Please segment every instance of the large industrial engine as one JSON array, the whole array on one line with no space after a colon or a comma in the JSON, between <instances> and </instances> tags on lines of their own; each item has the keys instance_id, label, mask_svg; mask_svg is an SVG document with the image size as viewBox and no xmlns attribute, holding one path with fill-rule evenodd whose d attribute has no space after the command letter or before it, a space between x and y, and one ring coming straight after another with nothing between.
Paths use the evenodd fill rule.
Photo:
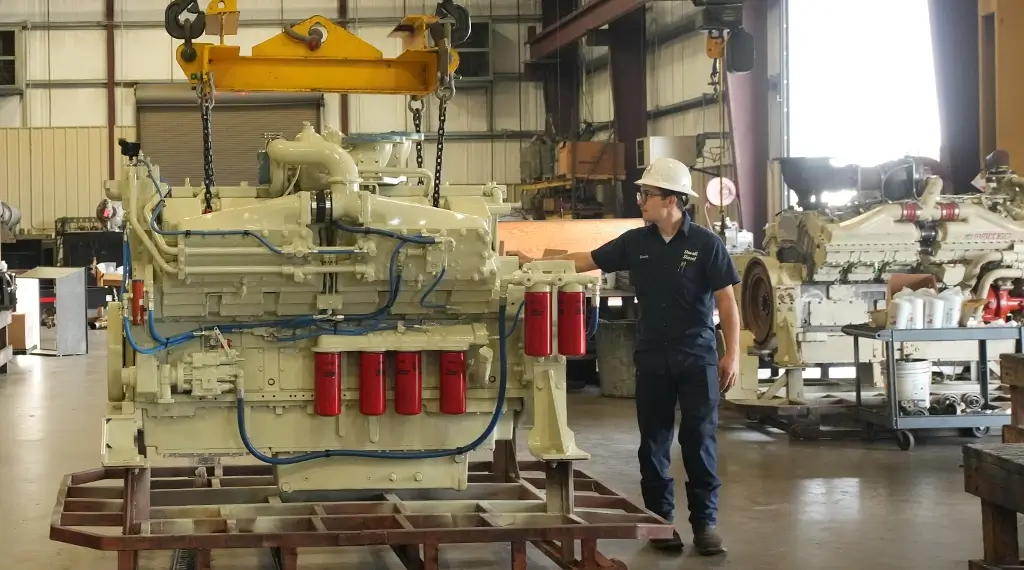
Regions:
<instances>
[{"instance_id":1,"label":"large industrial engine","mask_svg":"<svg viewBox=\"0 0 1024 570\"><path fill-rule=\"evenodd\" d=\"M6 310L12 311L16 308L17 300L17 287L15 274L9 270L6 263L0 254L0 311ZM0 202L0 242L4 241L3 236L5 232L13 238L13 233L21 221L21 213L19 209L4 202Z\"/></svg>"},{"instance_id":2,"label":"large industrial engine","mask_svg":"<svg viewBox=\"0 0 1024 570\"><path fill-rule=\"evenodd\" d=\"M821 365L847 364L853 361L853 340L839 330L844 325L870 322L872 311L884 310L890 281L896 274L921 274L934 276L937 288L961 287L968 298L989 299L973 314L964 316L980 322L1009 319L1024 306L1023 299L1014 296L1016 278L1023 276L1020 252L1024 242L1024 218L1020 193L1012 183L1016 179L1005 167L989 166L985 193L951 196L943 179L933 173L931 161L910 157L873 167L832 167L826 159L785 159L777 163L786 184L798 197L797 207L785 210L767 227L763 253L751 255L742 271L741 308L745 330L749 330L753 352L775 367L796 369ZM903 353L939 362L970 361L977 358L977 343L903 343ZM876 363L883 359L881 343L862 343L861 362ZM1000 355L1002 347L992 346L989 354Z\"/></svg>"},{"instance_id":3,"label":"large industrial engine","mask_svg":"<svg viewBox=\"0 0 1024 570\"><path fill-rule=\"evenodd\" d=\"M104 420L103 465L142 466L184 460L206 464L233 455L274 465L280 490L424 488L466 488L470 453L493 450L497 439L512 440L519 419L532 417L528 446L540 460L585 459L566 424L565 361L586 351L588 297L597 298L598 278L575 274L571 262L547 261L519 266L517 258L498 255L497 219L510 210L501 186L441 186L438 206L432 205L433 173L404 166L416 134L347 136L332 130L320 135L308 124L294 140L272 139L254 163L262 181L258 186L215 187L209 200L201 188L169 187L142 151L134 150L120 182L109 187L108 199L122 201L127 225L123 303L110 306L110 319L123 318L123 327L109 327L109 416Z\"/></svg>"}]
</instances>

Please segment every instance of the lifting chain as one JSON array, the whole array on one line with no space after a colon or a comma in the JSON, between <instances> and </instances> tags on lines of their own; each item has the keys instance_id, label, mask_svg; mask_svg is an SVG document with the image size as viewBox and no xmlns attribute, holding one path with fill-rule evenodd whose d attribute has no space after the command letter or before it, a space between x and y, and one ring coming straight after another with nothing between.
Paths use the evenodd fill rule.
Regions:
<instances>
[{"instance_id":1,"label":"lifting chain","mask_svg":"<svg viewBox=\"0 0 1024 570\"><path fill-rule=\"evenodd\" d=\"M422 134L422 115L425 104L421 98L417 97L412 97L408 104L408 108L412 115L414 129L417 134ZM422 140L417 140L416 145L416 160L417 168L423 168L423 145ZM419 184L424 186L425 182L421 177Z\"/></svg>"},{"instance_id":2,"label":"lifting chain","mask_svg":"<svg viewBox=\"0 0 1024 570\"><path fill-rule=\"evenodd\" d=\"M434 185L432 196L432 204L435 208L440 206L440 189L442 181L442 171L447 105L456 92L454 86L451 83L439 89L437 95L439 101L438 124L436 150L436 159Z\"/></svg>"},{"instance_id":3,"label":"lifting chain","mask_svg":"<svg viewBox=\"0 0 1024 570\"><path fill-rule=\"evenodd\" d=\"M213 75L209 74L207 80L199 83L196 88L200 104L201 112L204 170L204 213L209 213L213 211L212 201L213 197L214 176L215 174L213 157L212 124L211 112L214 105L215 88Z\"/></svg>"}]
</instances>

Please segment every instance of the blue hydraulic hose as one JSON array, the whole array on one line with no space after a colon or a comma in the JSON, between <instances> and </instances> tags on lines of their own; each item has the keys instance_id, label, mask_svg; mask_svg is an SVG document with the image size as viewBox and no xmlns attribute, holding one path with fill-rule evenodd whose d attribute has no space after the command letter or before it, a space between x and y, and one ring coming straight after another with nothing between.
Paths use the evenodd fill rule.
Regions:
<instances>
[{"instance_id":1,"label":"blue hydraulic hose","mask_svg":"<svg viewBox=\"0 0 1024 570\"><path fill-rule=\"evenodd\" d=\"M161 192L161 187L154 176L151 165L146 161L141 162L146 166L148 177L153 184L160 199L155 207L150 223L151 229L157 234L163 236L188 236L192 235L207 236L246 236L254 238L271 251L277 254L286 255L285 252L260 235L249 230L187 230L167 231L160 228L156 225L156 219L164 207L166 195ZM318 249L310 253L321 255L347 255L361 253L354 249Z\"/></svg>"},{"instance_id":2,"label":"blue hydraulic hose","mask_svg":"<svg viewBox=\"0 0 1024 570\"><path fill-rule=\"evenodd\" d=\"M465 454L480 446L488 439L496 428L503 410L507 385L507 355L505 323L507 315L506 305L502 303L499 307L498 324L499 366L499 390L496 405L490 422L484 432L472 442L466 445L452 449L429 451L375 451L353 450L329 450L314 452L288 457L274 457L266 455L255 448L248 436L246 429L244 391L240 389L236 397L236 405L238 430L241 441L251 455L259 461L273 465L291 465L331 457L352 457L382 459L430 459L447 457Z\"/></svg>"},{"instance_id":3,"label":"blue hydraulic hose","mask_svg":"<svg viewBox=\"0 0 1024 570\"><path fill-rule=\"evenodd\" d=\"M435 290L442 280L446 272L446 267L442 267L438 275L421 297L419 304L425 308L438 309L442 309L446 308L446 304L428 303L425 301L429 296Z\"/></svg>"},{"instance_id":4,"label":"blue hydraulic hose","mask_svg":"<svg viewBox=\"0 0 1024 570\"><path fill-rule=\"evenodd\" d=\"M335 220L334 226L343 231L360 234L366 234L379 235L389 237L410 243L422 245L431 245L436 243L436 239L429 236L406 236L393 231L377 228L348 226Z\"/></svg>"}]
</instances>

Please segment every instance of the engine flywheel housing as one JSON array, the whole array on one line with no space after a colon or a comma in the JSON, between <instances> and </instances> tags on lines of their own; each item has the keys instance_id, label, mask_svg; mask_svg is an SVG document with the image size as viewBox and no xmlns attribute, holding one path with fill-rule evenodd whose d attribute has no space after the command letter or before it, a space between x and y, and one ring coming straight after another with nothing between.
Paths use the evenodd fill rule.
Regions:
<instances>
[{"instance_id":1,"label":"engine flywheel housing","mask_svg":"<svg viewBox=\"0 0 1024 570\"><path fill-rule=\"evenodd\" d=\"M754 258L748 264L743 274L741 300L740 306L743 326L753 334L754 340L757 344L764 344L769 340L774 332L775 314L774 289L770 271L762 259Z\"/></svg>"}]
</instances>

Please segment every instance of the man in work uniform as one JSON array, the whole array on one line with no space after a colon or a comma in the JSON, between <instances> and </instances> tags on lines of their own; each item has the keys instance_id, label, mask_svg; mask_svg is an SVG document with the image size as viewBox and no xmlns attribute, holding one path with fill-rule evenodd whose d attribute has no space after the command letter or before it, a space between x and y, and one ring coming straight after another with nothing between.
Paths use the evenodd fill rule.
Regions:
<instances>
[{"instance_id":1,"label":"man in work uniform","mask_svg":"<svg viewBox=\"0 0 1024 570\"><path fill-rule=\"evenodd\" d=\"M676 403L682 409L678 437L687 478L686 494L695 547L702 556L725 553L723 542L716 529L719 480L717 473L716 430L720 395L735 385L739 366L739 313L733 287L740 279L723 241L712 231L694 224L684 210L694 193L689 168L671 157L653 160L637 183L640 188L637 197L646 226L630 230L593 251L572 253L549 259L574 260L577 273L599 269L605 272L630 271L630 280L635 289L640 313L634 358L637 373L635 395L640 436L639 457L642 493L647 509L669 520L674 520L674 482L669 472ZM719 359L713 313L716 305L725 338L726 352ZM677 532L672 538L651 541L659 549L682 551L683 543ZM533 259L519 253L521 263Z\"/></svg>"}]
</instances>

